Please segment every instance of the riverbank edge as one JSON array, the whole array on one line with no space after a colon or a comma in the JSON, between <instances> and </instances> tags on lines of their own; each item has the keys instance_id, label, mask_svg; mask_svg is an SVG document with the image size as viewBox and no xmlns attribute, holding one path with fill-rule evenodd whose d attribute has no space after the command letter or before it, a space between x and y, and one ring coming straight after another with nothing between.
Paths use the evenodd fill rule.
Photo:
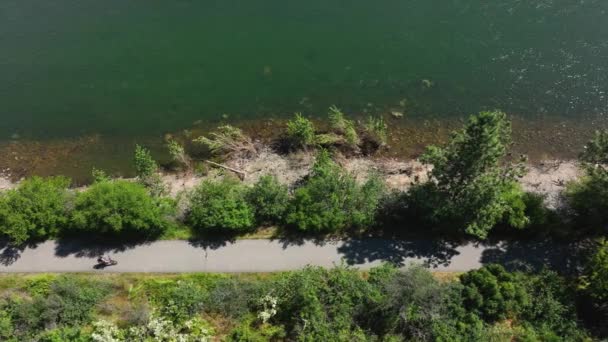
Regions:
<instances>
[{"instance_id":1,"label":"riverbank edge","mask_svg":"<svg viewBox=\"0 0 608 342\"><path fill-rule=\"evenodd\" d=\"M222 165L239 171L240 175L228 169L209 164L207 170L203 173L190 170L180 171L163 171L160 175L170 197L177 199L206 180L217 180L227 176L242 176L242 182L247 185L252 185L264 175L271 175L276 177L278 181L292 189L303 179L308 175L315 160L315 151L300 151L287 154L280 154L267 147L263 147L255 155L248 157L236 157L226 160ZM404 192L408 190L413 183L426 181L430 167L423 164L417 159L402 159L381 157L377 158L356 156L348 157L338 153L334 157L335 161L360 182L365 181L370 174L375 174L385 181L388 190ZM527 172L519 181L524 190L544 196L547 208L556 209L561 205L561 194L565 186L570 182L579 179L583 174L580 164L577 160L561 160L555 159L526 164ZM0 177L0 191L15 188L20 182L14 182L8 177ZM73 188L76 191L84 191L87 186ZM123 178L135 182L136 178Z\"/></svg>"}]
</instances>

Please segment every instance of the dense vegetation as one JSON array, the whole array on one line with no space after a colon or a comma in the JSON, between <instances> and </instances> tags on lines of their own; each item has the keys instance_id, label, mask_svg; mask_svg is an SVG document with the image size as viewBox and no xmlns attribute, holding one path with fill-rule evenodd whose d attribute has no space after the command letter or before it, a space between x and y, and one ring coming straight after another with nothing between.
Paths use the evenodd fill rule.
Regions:
<instances>
[{"instance_id":1,"label":"dense vegetation","mask_svg":"<svg viewBox=\"0 0 608 342\"><path fill-rule=\"evenodd\" d=\"M5 276L0 279L0 337L5 341L203 341L214 338L232 341L511 341L582 341L590 339L577 318L576 289L569 285L567 279L547 270L539 274L505 271L501 266L493 265L463 274L455 279L439 281L423 268L415 266L402 270L386 265L363 274L349 268L339 267L329 270L311 267L299 271L260 276L235 276L207 274L157 277L151 276L83 276L73 275Z\"/></svg>"},{"instance_id":2,"label":"dense vegetation","mask_svg":"<svg viewBox=\"0 0 608 342\"><path fill-rule=\"evenodd\" d=\"M266 175L250 186L229 174L206 180L184 195L170 197L163 182L160 167L146 148L137 145L134 153L135 180L112 179L94 169L95 183L82 190L69 189L70 180L60 177L34 177L21 182L16 188L0 193L0 234L14 247L51 238L79 236L117 240L158 238L180 229L206 239L210 234L229 238L270 225L286 236L365 236L375 234L399 239L414 231L435 242L445 238L477 241L494 238L559 238L587 242L588 248L576 258L584 265L565 277L548 270L536 273L507 271L497 264L463 274L456 282L439 282L420 267L401 271L385 265L364 276L343 266L330 271L314 268L252 281L234 277L216 276L186 277L178 281L145 280L130 285L128 307L114 312L111 292L124 291L106 280L87 281L78 277L41 278L20 285L19 291L0 297L0 340L66 341L203 340L215 334L236 341L294 340L313 341L481 341L584 341L590 333L605 337L608 318L608 245L605 240L608 222L608 132L598 132L587 145L580 159L586 176L565 186L563 206L557 210L544 208L542 196L524 192L517 179L524 173L523 159L510 157L511 127L504 113L497 111L476 114L442 146L430 146L420 159L430 167L427 181L415 183L407 192L388 193L382 179L371 173L360 182L332 159L334 153L373 153L387 142L387 126L381 118L370 118L364 123L348 119L337 107L329 109L329 127L324 131L299 114L289 122L277 148L316 150L316 161L308 175L289 188L274 177ZM252 140L236 127L223 126L208 137L194 139L216 156L249 156L258 150ZM167 142L173 167L190 173L196 162L179 142L172 139Z\"/></svg>"}]
</instances>

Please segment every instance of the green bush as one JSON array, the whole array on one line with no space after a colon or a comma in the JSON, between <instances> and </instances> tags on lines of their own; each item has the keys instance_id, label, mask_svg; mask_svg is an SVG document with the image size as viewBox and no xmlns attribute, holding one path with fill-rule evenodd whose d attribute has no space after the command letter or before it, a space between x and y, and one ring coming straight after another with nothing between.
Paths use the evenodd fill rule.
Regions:
<instances>
[{"instance_id":1,"label":"green bush","mask_svg":"<svg viewBox=\"0 0 608 342\"><path fill-rule=\"evenodd\" d=\"M291 147L296 148L305 148L314 144L315 142L315 129L313 123L308 119L303 116L299 113L296 113L294 118L287 123L286 137Z\"/></svg>"},{"instance_id":2,"label":"green bush","mask_svg":"<svg viewBox=\"0 0 608 342\"><path fill-rule=\"evenodd\" d=\"M220 314L230 317L237 318L245 315L249 312L250 308L255 306L258 300L264 293L266 283L262 281L255 282L239 280L232 278L218 280L209 291L209 294L205 302L205 312Z\"/></svg>"},{"instance_id":3,"label":"green bush","mask_svg":"<svg viewBox=\"0 0 608 342\"><path fill-rule=\"evenodd\" d=\"M93 308L110 293L110 288L107 283L98 281L80 280L72 276L60 276L52 282L48 295L37 295L32 298L15 298L8 305L8 310L11 314L14 330L14 335L23 337L32 336L45 329L57 327L78 326L90 322Z\"/></svg>"},{"instance_id":4,"label":"green bush","mask_svg":"<svg viewBox=\"0 0 608 342\"><path fill-rule=\"evenodd\" d=\"M497 111L492 112L483 112L470 118L463 130L454 133L448 144L444 147L430 146L421 158L421 162L434 166L429 175L431 181L423 185L419 185L413 189L413 200L424 201L428 203L415 203L413 207L424 208L428 221L437 224L448 224L452 226L462 226L465 232L479 238L485 238L490 230L501 221L506 220L513 227L522 228L528 224L529 218L525 216L524 192L515 180L524 173L523 164L511 165L503 160L506 156L511 140L511 126L504 113Z\"/></svg>"},{"instance_id":5,"label":"green bush","mask_svg":"<svg viewBox=\"0 0 608 342\"><path fill-rule=\"evenodd\" d=\"M70 183L69 179L61 177L44 178L34 177L22 182L16 189L0 194L0 232L9 239L12 244L19 245L31 239L41 240L55 237L66 225L69 219L67 204L69 194L67 189Z\"/></svg>"},{"instance_id":6,"label":"green bush","mask_svg":"<svg viewBox=\"0 0 608 342\"><path fill-rule=\"evenodd\" d=\"M246 200L247 190L244 186L236 181L229 179L225 179L219 182L205 181L192 191L189 196L190 202L190 206L186 221L196 229L204 231L211 230L230 232L241 232L249 230L253 227L255 219L254 216L254 211Z\"/></svg>"},{"instance_id":7,"label":"green bush","mask_svg":"<svg viewBox=\"0 0 608 342\"><path fill-rule=\"evenodd\" d=\"M360 142L359 136L356 130L355 123L351 120L346 119L340 109L332 105L329 110L328 117L331 129L339 134L343 135L346 142L348 146L355 149Z\"/></svg>"},{"instance_id":8,"label":"green bush","mask_svg":"<svg viewBox=\"0 0 608 342\"><path fill-rule=\"evenodd\" d=\"M243 133L241 129L230 125L225 125L218 127L216 131L210 133L210 137L201 136L194 140L194 142L207 147L211 153L225 156L244 155L250 155L255 153L256 151L255 145L249 136Z\"/></svg>"},{"instance_id":9,"label":"green bush","mask_svg":"<svg viewBox=\"0 0 608 342\"><path fill-rule=\"evenodd\" d=\"M173 212L174 205L171 200L151 197L146 188L137 183L121 180L96 182L89 189L77 195L72 216L72 221L75 229L101 235L116 236L127 236L141 238L155 237L162 233L168 226L167 216Z\"/></svg>"},{"instance_id":10,"label":"green bush","mask_svg":"<svg viewBox=\"0 0 608 342\"><path fill-rule=\"evenodd\" d=\"M383 118L370 116L364 126L366 134L365 137L366 140L376 146L376 148L386 145L388 138L388 127Z\"/></svg>"},{"instance_id":11,"label":"green bush","mask_svg":"<svg viewBox=\"0 0 608 342\"><path fill-rule=\"evenodd\" d=\"M285 212L289 198L288 190L286 186L280 184L274 176L267 175L261 177L247 193L247 200L254 211L256 220L260 224L277 223L281 222Z\"/></svg>"},{"instance_id":12,"label":"green bush","mask_svg":"<svg viewBox=\"0 0 608 342\"><path fill-rule=\"evenodd\" d=\"M152 157L149 150L139 145L136 145L134 155L134 163L136 174L140 179L146 179L150 177L156 173L158 169L158 166Z\"/></svg>"},{"instance_id":13,"label":"green bush","mask_svg":"<svg viewBox=\"0 0 608 342\"><path fill-rule=\"evenodd\" d=\"M287 334L286 333L283 327L269 324L256 324L256 318L252 316L248 316L236 327L230 332L225 341L236 342L255 342L278 341L283 341Z\"/></svg>"},{"instance_id":14,"label":"green bush","mask_svg":"<svg viewBox=\"0 0 608 342\"><path fill-rule=\"evenodd\" d=\"M330 270L314 267L308 267L300 271L291 273L278 281L277 287L273 294L279 300L276 316L271 319L271 323L284 326L291 340L320 341L354 341L361 340L362 330L357 323L357 318L363 313L364 303L375 296L373 290L357 271L343 267L337 267Z\"/></svg>"},{"instance_id":15,"label":"green bush","mask_svg":"<svg viewBox=\"0 0 608 342\"><path fill-rule=\"evenodd\" d=\"M606 306L607 312L608 314L608 240L604 238L599 241L595 250L587 262L583 278L583 287L592 298L597 302L598 306Z\"/></svg>"},{"instance_id":16,"label":"green bush","mask_svg":"<svg viewBox=\"0 0 608 342\"><path fill-rule=\"evenodd\" d=\"M370 282L376 283L381 296L371 307L366 318L370 327L380 336L398 334L409 339L432 340L433 333L432 328L434 323L439 320L448 319L445 306L446 298L449 294L447 286L438 282L429 271L420 266L416 266L403 271L390 271L379 278L377 273L370 276Z\"/></svg>"},{"instance_id":17,"label":"green bush","mask_svg":"<svg viewBox=\"0 0 608 342\"><path fill-rule=\"evenodd\" d=\"M180 280L176 282L172 282L164 286L163 290L155 293L152 300L162 316L174 322L183 322L198 314L202 311L204 303L207 297L207 292L195 283L190 281Z\"/></svg>"},{"instance_id":18,"label":"green bush","mask_svg":"<svg viewBox=\"0 0 608 342\"><path fill-rule=\"evenodd\" d=\"M376 177L372 177L362 186L357 184L354 178L343 170L331 160L327 151L323 150L318 155L311 175L304 185L297 189L289 203L285 223L305 232L321 233L336 232L349 228L366 228L373 224L378 206L384 193L384 187L382 181Z\"/></svg>"},{"instance_id":19,"label":"green bush","mask_svg":"<svg viewBox=\"0 0 608 342\"><path fill-rule=\"evenodd\" d=\"M478 315L488 322L493 322L504 319L515 318L530 301L525 290L516 275L508 272L500 265L489 265L477 270L467 272L459 277L463 287L463 298L465 307L472 312Z\"/></svg>"}]
</instances>

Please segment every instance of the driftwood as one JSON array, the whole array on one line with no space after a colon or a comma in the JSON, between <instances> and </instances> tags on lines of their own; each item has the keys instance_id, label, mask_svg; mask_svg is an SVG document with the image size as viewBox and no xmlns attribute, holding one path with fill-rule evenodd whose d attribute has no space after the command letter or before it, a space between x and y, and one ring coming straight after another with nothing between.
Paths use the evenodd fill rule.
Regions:
<instances>
[{"instance_id":1,"label":"driftwood","mask_svg":"<svg viewBox=\"0 0 608 342\"><path fill-rule=\"evenodd\" d=\"M205 160L205 162L214 166L222 168L233 172L237 174L241 180L245 180L244 179L246 175L246 172L236 169L230 167L222 164L217 163L207 160Z\"/></svg>"}]
</instances>

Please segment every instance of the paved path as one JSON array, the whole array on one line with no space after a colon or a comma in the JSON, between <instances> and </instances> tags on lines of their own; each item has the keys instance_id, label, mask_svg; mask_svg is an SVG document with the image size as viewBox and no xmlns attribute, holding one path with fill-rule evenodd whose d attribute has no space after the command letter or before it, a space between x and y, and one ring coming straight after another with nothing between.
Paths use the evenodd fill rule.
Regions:
<instances>
[{"instance_id":1,"label":"paved path","mask_svg":"<svg viewBox=\"0 0 608 342\"><path fill-rule=\"evenodd\" d=\"M465 271L480 267L487 262L503 262L508 259L503 256L513 254L512 247L496 246L478 246L471 244L457 246L441 243L371 239L364 240L341 241L318 244L308 241L298 244L287 244L280 241L262 240L239 240L214 247L205 247L185 241L160 241L142 245L114 247L88 246L80 242L64 242L48 241L33 247L29 247L16 254L7 249L0 251L0 272L186 272L266 272L299 269L307 265L315 265L327 267L342 263L365 269L389 261L405 265L412 263L423 263L440 271ZM118 265L102 269L94 268L97 256L105 252L118 261ZM519 246L525 255L531 250L529 246Z\"/></svg>"}]
</instances>

